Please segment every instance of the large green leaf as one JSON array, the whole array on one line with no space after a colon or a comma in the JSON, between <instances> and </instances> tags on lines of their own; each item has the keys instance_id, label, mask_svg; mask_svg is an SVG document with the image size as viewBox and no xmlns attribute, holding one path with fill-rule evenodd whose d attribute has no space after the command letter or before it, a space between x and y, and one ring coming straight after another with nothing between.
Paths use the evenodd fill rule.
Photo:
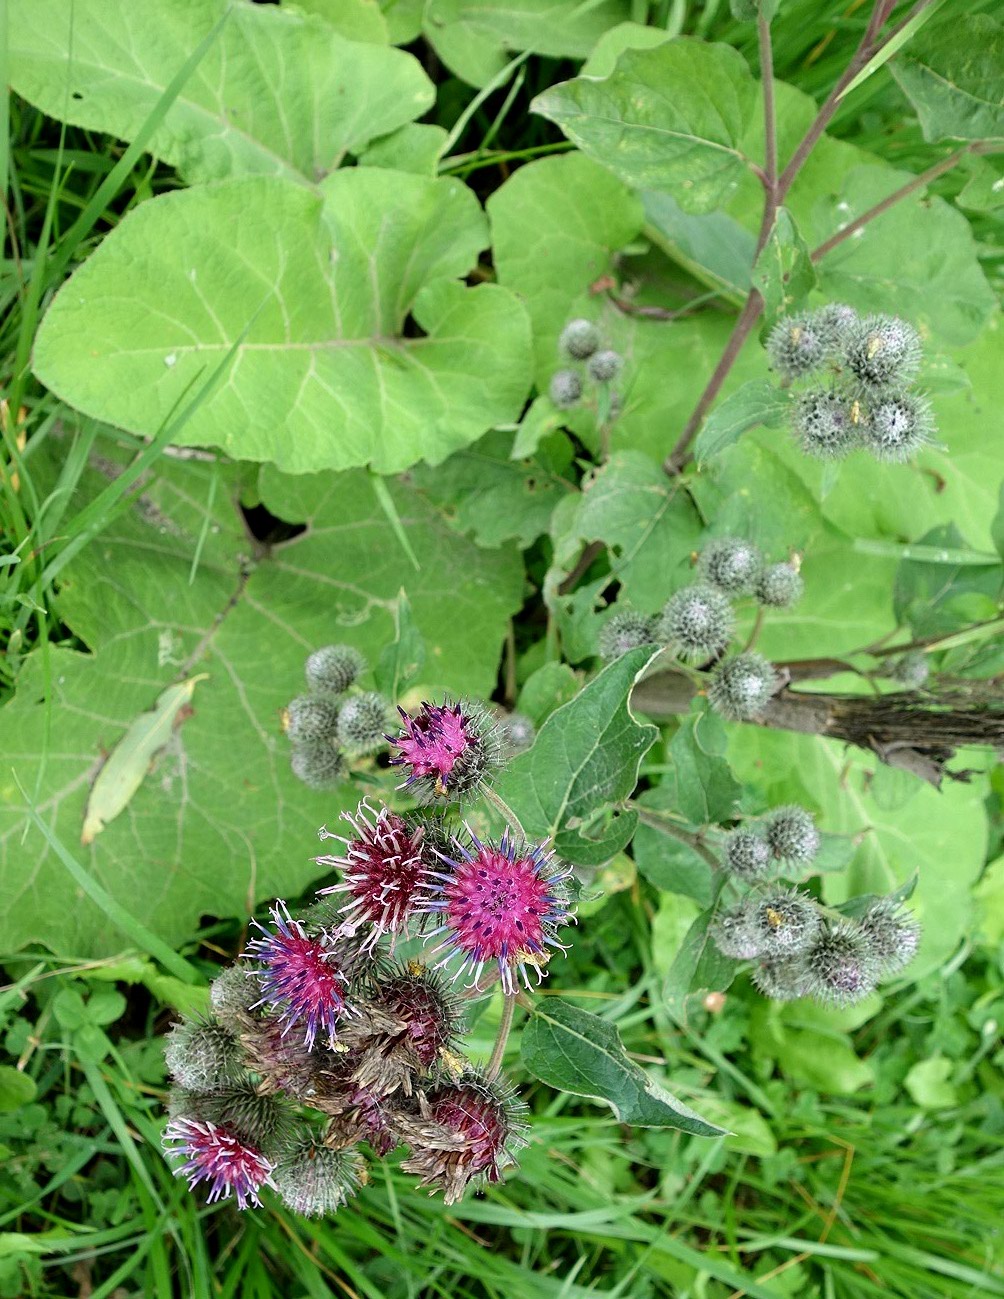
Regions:
<instances>
[{"instance_id":1,"label":"large green leaf","mask_svg":"<svg viewBox=\"0 0 1004 1299\"><path fill-rule=\"evenodd\" d=\"M947 138L963 140L1004 139L1004 25L990 14L968 14L928 28L890 64L890 70L916 110L925 138L931 142Z\"/></svg>"},{"instance_id":2,"label":"large green leaf","mask_svg":"<svg viewBox=\"0 0 1004 1299\"><path fill-rule=\"evenodd\" d=\"M503 69L512 52L527 51L554 57L585 58L600 34L630 15L630 0L591 0L586 5L579 0L426 0L423 15L423 33L447 67L468 83L482 87Z\"/></svg>"},{"instance_id":3,"label":"large green leaf","mask_svg":"<svg viewBox=\"0 0 1004 1299\"><path fill-rule=\"evenodd\" d=\"M612 74L601 80L586 76L551 87L533 101L533 110L555 122L578 147L635 187L668 191L685 211L706 212L721 206L738 185L752 161L741 148L747 122L755 106L755 84L745 59L732 47L681 37L648 50L628 49L620 57Z\"/></svg>"},{"instance_id":4,"label":"large green leaf","mask_svg":"<svg viewBox=\"0 0 1004 1299\"><path fill-rule=\"evenodd\" d=\"M549 715L530 750L516 758L498 782L498 793L513 808L531 838L556 837L559 853L570 861L596 865L597 850L586 831L603 812L625 800L635 788L640 760L656 739L657 728L637 721L630 709L630 693L638 675L651 656L651 649L643 648L628 653L602 671L572 700ZM635 824L632 816L628 829L611 831L600 840L608 845L607 859L624 846Z\"/></svg>"},{"instance_id":5,"label":"large green leaf","mask_svg":"<svg viewBox=\"0 0 1004 1299\"><path fill-rule=\"evenodd\" d=\"M228 13L221 31L154 135L149 148L193 182L249 173L281 175L303 183L314 183L371 140L423 114L434 101L434 88L413 56L381 45L345 40L324 20L289 10L218 0L79 0L13 0L10 6L11 66L13 89L49 114L77 125L129 139L138 134L163 92L197 44Z\"/></svg>"},{"instance_id":6,"label":"large green leaf","mask_svg":"<svg viewBox=\"0 0 1004 1299\"><path fill-rule=\"evenodd\" d=\"M560 1090L608 1103L622 1122L645 1127L672 1128L695 1135L714 1137L726 1135L726 1130L704 1120L658 1084L628 1057L614 1024L557 998L547 998L537 1008L522 1033L521 1052L523 1063L534 1076Z\"/></svg>"},{"instance_id":7,"label":"large green leaf","mask_svg":"<svg viewBox=\"0 0 1004 1299\"><path fill-rule=\"evenodd\" d=\"M454 280L469 269L486 242L486 225L473 194L459 183L378 169L352 168L326 178L318 194L284 179L254 177L168 194L142 205L123 221L57 295L38 333L34 362L38 378L67 401L88 414L139 432L154 433L185 392L235 349L219 384L183 429L187 443L219 445L236 457L272 461L293 473L370 464L383 473L402 469L421 459L437 461L519 412L528 387L529 329L525 311L512 294L493 284L468 290Z\"/></svg>"},{"instance_id":8,"label":"large green leaf","mask_svg":"<svg viewBox=\"0 0 1004 1299\"><path fill-rule=\"evenodd\" d=\"M376 665L382 648L394 640L399 591L404 586L428 654L421 681L427 689L486 695L491 690L508 619L522 600L522 569L515 550L486 553L459 535L412 489L388 486L421 568L416 572L401 550L365 473L288 478L270 469L262 480L262 499L273 514L308 527L303 534L254 557L237 507L235 475L217 466L164 462L133 507L63 571L60 614L91 652L57 648L30 656L19 678L17 695L2 711L5 759L0 781L0 951L35 941L77 958L119 951L129 943L75 887L48 846L30 826L12 768L44 818L99 883L142 922L172 944L189 937L200 916L245 914L264 897L295 895L319 874L313 862L317 828L359 798L348 784L327 793L314 792L293 778L281 725L281 708L303 689L303 659L320 644L349 641ZM101 764L169 686L205 673L138 788L88 847L80 844L86 805ZM90 493L118 466L106 456L87 480Z\"/></svg>"}]
</instances>

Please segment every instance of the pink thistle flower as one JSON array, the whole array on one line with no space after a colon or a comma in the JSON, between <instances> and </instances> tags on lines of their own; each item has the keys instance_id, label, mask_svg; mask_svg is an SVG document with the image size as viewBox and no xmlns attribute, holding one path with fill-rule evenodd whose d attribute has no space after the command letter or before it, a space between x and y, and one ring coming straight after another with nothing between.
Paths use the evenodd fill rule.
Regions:
<instances>
[{"instance_id":1,"label":"pink thistle flower","mask_svg":"<svg viewBox=\"0 0 1004 1299\"><path fill-rule=\"evenodd\" d=\"M319 1029L324 1029L330 1042L335 1037L338 1018L350 1012L346 999L348 978L338 963L338 956L328 935L317 938L309 936L301 923L291 918L285 903L281 901L271 910L275 933L254 921L264 937L251 939L244 957L262 962L257 972L263 995L255 1006L266 1006L277 1013L285 1033L298 1023L305 1023L305 1045L312 1050Z\"/></svg>"},{"instance_id":2,"label":"pink thistle flower","mask_svg":"<svg viewBox=\"0 0 1004 1299\"><path fill-rule=\"evenodd\" d=\"M420 802L457 801L474 795L490 773L502 765L502 746L495 720L484 709L472 705L445 701L441 706L423 702L415 717L410 717L402 708L403 732L398 736L385 737L400 751L389 763L411 769L401 788L408 788Z\"/></svg>"},{"instance_id":3,"label":"pink thistle flower","mask_svg":"<svg viewBox=\"0 0 1004 1299\"><path fill-rule=\"evenodd\" d=\"M563 885L572 872L559 866L545 844L531 846L511 838L507 830L498 845L481 843L469 829L471 849L454 840L456 859L438 854L451 873L429 872L435 878L424 908L439 917L442 923L428 935L448 934L432 953L446 952L437 969L458 955L462 958L455 979L468 969L473 972L471 983L477 983L486 963L496 962L503 991L515 992L517 972L529 988L527 965L533 965L539 983L550 954L546 949L568 950L556 937L557 928L572 919Z\"/></svg>"},{"instance_id":4,"label":"pink thistle flower","mask_svg":"<svg viewBox=\"0 0 1004 1299\"><path fill-rule=\"evenodd\" d=\"M183 1157L184 1161L173 1168L174 1176L186 1177L192 1191L201 1182L211 1183L207 1201L211 1203L234 1196L241 1211L251 1205L260 1207L259 1190L264 1184L274 1188L271 1174L275 1166L258 1151L226 1126L185 1117L175 1117L167 1123L163 1136L164 1150L170 1158Z\"/></svg>"},{"instance_id":5,"label":"pink thistle flower","mask_svg":"<svg viewBox=\"0 0 1004 1299\"><path fill-rule=\"evenodd\" d=\"M420 1119L406 1122L406 1133L414 1153L402 1163L402 1170L419 1175L420 1185L443 1189L446 1205L458 1201L472 1182L500 1183L504 1170L515 1162L514 1151L526 1144L523 1106L506 1086L496 1081L490 1082L471 1069L459 1082L441 1085L422 1098Z\"/></svg>"},{"instance_id":6,"label":"pink thistle flower","mask_svg":"<svg viewBox=\"0 0 1004 1299\"><path fill-rule=\"evenodd\" d=\"M355 812L341 814L355 832L350 839L323 831L321 836L340 839L346 846L345 856L323 856L316 859L319 864L342 869L342 882L318 891L318 896L339 893L349 894L349 901L341 910L349 917L339 932L344 933L362 924L371 926L370 932L361 945L362 952L372 952L383 934L390 934L392 947L398 934L407 936L409 919L414 913L419 890L427 873L422 853L424 834L422 826L411 826L400 816L383 807L377 814L363 800Z\"/></svg>"}]
</instances>

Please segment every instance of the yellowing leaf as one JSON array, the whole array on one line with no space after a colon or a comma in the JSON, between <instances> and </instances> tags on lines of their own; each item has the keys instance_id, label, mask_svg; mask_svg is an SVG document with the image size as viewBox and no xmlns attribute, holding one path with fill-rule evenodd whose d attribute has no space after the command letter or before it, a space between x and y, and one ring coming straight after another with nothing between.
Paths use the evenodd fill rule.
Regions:
<instances>
[{"instance_id":1,"label":"yellowing leaf","mask_svg":"<svg viewBox=\"0 0 1004 1299\"><path fill-rule=\"evenodd\" d=\"M109 756L96 779L86 806L81 842L88 846L108 823L123 811L142 783L156 754L167 744L184 708L191 700L196 684L209 675L204 673L170 687L160 695L154 708L136 718Z\"/></svg>"}]
</instances>

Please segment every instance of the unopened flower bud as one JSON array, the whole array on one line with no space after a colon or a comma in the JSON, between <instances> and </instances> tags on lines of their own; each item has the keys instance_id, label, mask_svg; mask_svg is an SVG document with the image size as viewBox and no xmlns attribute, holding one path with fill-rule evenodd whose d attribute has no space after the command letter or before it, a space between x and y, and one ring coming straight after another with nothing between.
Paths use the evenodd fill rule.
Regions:
<instances>
[{"instance_id":1,"label":"unopened flower bud","mask_svg":"<svg viewBox=\"0 0 1004 1299\"><path fill-rule=\"evenodd\" d=\"M777 860L793 864L807 864L816 858L820 844L820 837L811 814L797 805L790 805L773 810L765 825L765 835L773 857Z\"/></svg>"},{"instance_id":2,"label":"unopened flower bud","mask_svg":"<svg viewBox=\"0 0 1004 1299\"><path fill-rule=\"evenodd\" d=\"M755 595L759 603L770 608L789 608L801 598L804 590L804 582L799 572L790 563L777 563L764 569L756 581Z\"/></svg>"},{"instance_id":3,"label":"unopened flower bud","mask_svg":"<svg viewBox=\"0 0 1004 1299\"><path fill-rule=\"evenodd\" d=\"M570 321L565 327L560 336L559 347L570 358L576 360L585 360L592 356L600 346L601 338L597 327L589 320L578 318Z\"/></svg>"},{"instance_id":4,"label":"unopened flower bud","mask_svg":"<svg viewBox=\"0 0 1004 1299\"><path fill-rule=\"evenodd\" d=\"M365 692L348 698L342 705L338 720L337 739L348 754L360 755L373 752L385 746L387 742L385 732L389 724L389 703L378 692Z\"/></svg>"},{"instance_id":5,"label":"unopened flower bud","mask_svg":"<svg viewBox=\"0 0 1004 1299\"><path fill-rule=\"evenodd\" d=\"M762 569L762 557L758 547L745 539L729 537L712 539L702 550L699 559L699 571L706 581L730 595L743 595L751 592Z\"/></svg>"},{"instance_id":6,"label":"unopened flower bud","mask_svg":"<svg viewBox=\"0 0 1004 1299\"><path fill-rule=\"evenodd\" d=\"M587 364L587 371L591 379L597 383L607 383L616 378L623 366L623 359L620 354L610 349L594 352Z\"/></svg>"},{"instance_id":7,"label":"unopened flower bud","mask_svg":"<svg viewBox=\"0 0 1004 1299\"><path fill-rule=\"evenodd\" d=\"M900 318L884 315L873 315L866 318L847 333L844 349L844 360L849 373L861 388L863 395L873 397L892 389L899 389L914 379L919 369L921 358L920 338L913 326Z\"/></svg>"},{"instance_id":8,"label":"unopened flower bud","mask_svg":"<svg viewBox=\"0 0 1004 1299\"><path fill-rule=\"evenodd\" d=\"M582 395L583 387L581 376L575 370L560 370L552 376L549 387L549 393L552 403L559 409L567 409L575 406L579 401Z\"/></svg>"},{"instance_id":9,"label":"unopened flower bud","mask_svg":"<svg viewBox=\"0 0 1004 1299\"><path fill-rule=\"evenodd\" d=\"M324 647L312 653L306 661L306 678L311 689L319 693L340 696L351 687L366 668L366 661L362 654L352 646L338 644Z\"/></svg>"},{"instance_id":10,"label":"unopened flower bud","mask_svg":"<svg viewBox=\"0 0 1004 1299\"><path fill-rule=\"evenodd\" d=\"M793 380L807 376L819 368L826 359L827 351L826 343L816 327L810 314L801 313L796 315L784 317L777 322L768 336L766 345L771 366L786 379Z\"/></svg>"},{"instance_id":11,"label":"unopened flower bud","mask_svg":"<svg viewBox=\"0 0 1004 1299\"><path fill-rule=\"evenodd\" d=\"M713 709L729 721L750 721L762 714L778 685L778 677L773 665L761 655L753 652L745 652L726 659L717 667L708 690L708 697Z\"/></svg>"},{"instance_id":12,"label":"unopened flower bud","mask_svg":"<svg viewBox=\"0 0 1004 1299\"><path fill-rule=\"evenodd\" d=\"M623 610L614 614L604 625L599 634L599 650L601 658L606 662L611 662L631 650L642 646L656 643L655 620L649 616L632 610Z\"/></svg>"},{"instance_id":13,"label":"unopened flower bud","mask_svg":"<svg viewBox=\"0 0 1004 1299\"><path fill-rule=\"evenodd\" d=\"M734 626L732 610L727 598L721 591L707 583L699 583L677 591L665 605L657 626L657 635L660 641L675 647L681 656L702 662L721 653L728 645Z\"/></svg>"},{"instance_id":14,"label":"unopened flower bud","mask_svg":"<svg viewBox=\"0 0 1004 1299\"><path fill-rule=\"evenodd\" d=\"M772 862L772 854L766 839L755 831L747 827L743 826L734 830L726 837L723 848L723 866L729 873L745 879L752 879L763 876L770 870Z\"/></svg>"}]
</instances>

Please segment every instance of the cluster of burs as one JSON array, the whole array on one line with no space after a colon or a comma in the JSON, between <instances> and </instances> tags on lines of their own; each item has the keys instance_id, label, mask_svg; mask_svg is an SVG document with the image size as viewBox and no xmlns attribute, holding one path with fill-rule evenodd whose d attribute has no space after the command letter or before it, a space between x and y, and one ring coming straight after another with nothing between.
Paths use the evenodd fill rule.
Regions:
<instances>
[{"instance_id":1,"label":"cluster of burs","mask_svg":"<svg viewBox=\"0 0 1004 1299\"><path fill-rule=\"evenodd\" d=\"M500 1072L505 1033L487 1065L472 1063L463 1053L463 1007L470 997L489 995L496 983L513 1003L518 984L544 977L551 956L566 949L557 932L572 919L567 884L570 874L546 842L531 844L508 831L499 839L479 840L457 810L485 796L510 747L493 714L476 704L423 702L388 740L408 797L419 806L403 813L364 801L343 816L345 832L320 831L320 838L339 840L342 852L317 858L318 865L338 871L337 882L320 889L313 905L294 917L281 899L272 909L270 924L258 924L237 965L222 972L211 986L211 1016L187 1019L171 1030L165 1054L174 1085L163 1143L177 1175L207 1190L209 1202L231 1198L241 1208L259 1205L266 1186L296 1212L310 1216L332 1213L366 1180L367 1161L408 1146L402 1168L452 1204L472 1185L501 1181L524 1140L523 1107ZM345 665L344 652L313 655L312 684L319 680L317 666ZM412 943L401 960L400 943Z\"/></svg>"},{"instance_id":2,"label":"cluster of burs","mask_svg":"<svg viewBox=\"0 0 1004 1299\"><path fill-rule=\"evenodd\" d=\"M916 952L921 931L912 916L894 897L855 900L847 914L824 907L809 892L770 878L784 870L809 871L820 849L820 836L809 812L795 805L775 809L759 822L746 822L725 836L720 860L732 886L744 891L738 903L717 916L711 933L719 950L730 958L754 961L753 980L763 995L782 1002L808 996L827 1004L845 1006L858 1002L874 990L878 982L903 970Z\"/></svg>"},{"instance_id":3,"label":"cluster of burs","mask_svg":"<svg viewBox=\"0 0 1004 1299\"><path fill-rule=\"evenodd\" d=\"M291 745L291 767L295 776L313 789L326 789L348 778L350 763L388 748L388 730L397 722L391 704L380 692L361 689L357 683L369 668L366 658L353 646L335 643L310 653L304 666L308 692L293 699L283 710L282 727ZM514 754L530 746L536 735L532 722L522 714L498 712L497 731L507 751Z\"/></svg>"},{"instance_id":4,"label":"cluster of burs","mask_svg":"<svg viewBox=\"0 0 1004 1299\"><path fill-rule=\"evenodd\" d=\"M935 426L930 404L914 387L923 355L918 332L910 323L892 315L870 315L862 318L848 305L830 304L820 309L782 317L769 333L766 344L771 366L787 384L807 380L813 381L795 395L790 412L791 428L804 452L828 460L841 458L856 448L864 448L882 461L905 462L931 440Z\"/></svg>"},{"instance_id":5,"label":"cluster of burs","mask_svg":"<svg viewBox=\"0 0 1004 1299\"><path fill-rule=\"evenodd\" d=\"M601 657L609 661L640 645L662 646L682 660L701 665L720 658L711 673L707 691L712 708L730 720L747 721L760 715L781 683L776 669L763 655L748 650L722 659L736 628L732 600L751 595L763 609L784 609L793 606L803 593L803 582L795 562L766 563L755 544L739 538L721 538L711 541L700 554L698 564L700 580L674 593L657 616L626 610L615 613L600 631L599 646Z\"/></svg>"},{"instance_id":6,"label":"cluster of burs","mask_svg":"<svg viewBox=\"0 0 1004 1299\"><path fill-rule=\"evenodd\" d=\"M557 409L569 409L578 405L583 399L590 385L606 396L605 418L615 417L619 407L619 396L610 386L619 375L623 367L623 358L618 352L603 346L603 339L596 325L585 319L573 319L564 327L559 340L559 348L562 355L571 364L553 374L549 387L549 396Z\"/></svg>"}]
</instances>

